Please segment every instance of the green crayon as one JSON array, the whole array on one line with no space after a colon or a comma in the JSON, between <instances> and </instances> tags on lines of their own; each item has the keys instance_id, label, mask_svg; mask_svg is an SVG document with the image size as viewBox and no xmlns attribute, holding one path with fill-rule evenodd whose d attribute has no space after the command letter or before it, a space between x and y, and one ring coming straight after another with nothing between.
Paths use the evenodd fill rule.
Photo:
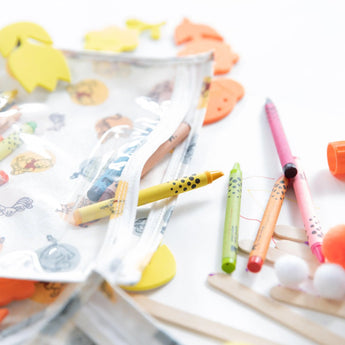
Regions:
<instances>
[{"instance_id":1,"label":"green crayon","mask_svg":"<svg viewBox=\"0 0 345 345\"><path fill-rule=\"evenodd\" d=\"M222 270L227 273L230 273L234 271L236 267L236 263L238 247L238 234L239 226L240 212L242 189L242 174L239 163L235 163L230 173L228 189L226 210L224 227L223 240L222 265Z\"/></svg>"},{"instance_id":2,"label":"green crayon","mask_svg":"<svg viewBox=\"0 0 345 345\"><path fill-rule=\"evenodd\" d=\"M11 134L0 142L0 160L4 159L5 158L9 155L19 146L23 143L21 136L21 133L26 133L33 134L35 130L36 126L36 122L28 122L24 124L23 124L19 131L17 131Z\"/></svg>"}]
</instances>

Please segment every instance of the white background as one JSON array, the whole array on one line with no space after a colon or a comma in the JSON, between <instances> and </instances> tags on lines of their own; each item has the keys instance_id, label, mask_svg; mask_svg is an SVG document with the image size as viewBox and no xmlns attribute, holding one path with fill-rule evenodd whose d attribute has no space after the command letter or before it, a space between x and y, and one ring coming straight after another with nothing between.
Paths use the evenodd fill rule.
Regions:
<instances>
[{"instance_id":1,"label":"white background","mask_svg":"<svg viewBox=\"0 0 345 345\"><path fill-rule=\"evenodd\" d=\"M176 258L177 274L169 284L149 294L153 299L204 317L265 337L282 344L307 345L311 342L268 319L208 286L206 280L209 273L220 272L222 240L228 173L237 160L243 169L244 189L241 214L253 218L261 218L273 181L255 176L277 178L282 171L262 108L267 97L271 98L277 107L294 155L300 156L308 178L313 199L324 231L337 224L344 223L345 197L345 182L335 179L328 171L326 152L328 142L345 139L345 26L343 1L251 1L187 0L161 1L28 1L2 0L1 4L0 27L22 20L35 22L43 26L53 39L56 48L83 49L83 37L88 31L101 29L110 25L125 26L125 19L136 18L151 22L166 21L160 41L154 42L144 35L135 54L141 56L175 56L179 48L173 44L173 32L184 16L196 23L208 24L216 29L240 56L240 60L227 76L243 84L246 91L244 98L230 115L219 122L203 127L189 172L201 172L205 170L222 170L226 175L209 186L180 196L165 237L165 242ZM272 266L266 264L258 275L245 272L246 257L241 254L233 277L266 296L270 288L278 283ZM333 317L310 311L295 309L299 313L345 337L345 322ZM302 221L294 200L294 192L290 191L277 223L302 226ZM184 344L197 345L221 344L219 341L169 326L162 325ZM240 219L240 237L254 239L258 222ZM249 194L254 193L255 201Z\"/></svg>"}]
</instances>

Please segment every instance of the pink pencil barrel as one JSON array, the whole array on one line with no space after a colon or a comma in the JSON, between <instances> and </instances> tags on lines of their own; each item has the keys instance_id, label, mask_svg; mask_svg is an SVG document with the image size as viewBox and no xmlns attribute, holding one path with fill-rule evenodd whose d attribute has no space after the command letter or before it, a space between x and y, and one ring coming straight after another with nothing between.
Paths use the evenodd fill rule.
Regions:
<instances>
[{"instance_id":1,"label":"pink pencil barrel","mask_svg":"<svg viewBox=\"0 0 345 345\"><path fill-rule=\"evenodd\" d=\"M297 169L286 137L277 111L272 101L268 99L266 102L265 107L267 117L271 130L275 144L283 170L284 174L287 178L294 178L297 174Z\"/></svg>"},{"instance_id":2,"label":"pink pencil barrel","mask_svg":"<svg viewBox=\"0 0 345 345\"><path fill-rule=\"evenodd\" d=\"M303 221L307 236L308 244L312 252L317 258L321 263L324 262L324 257L321 250L323 235L321 227L315 211L309 188L304 171L298 165L298 173L295 178L292 179L292 183L295 193L298 206L302 216Z\"/></svg>"}]
</instances>

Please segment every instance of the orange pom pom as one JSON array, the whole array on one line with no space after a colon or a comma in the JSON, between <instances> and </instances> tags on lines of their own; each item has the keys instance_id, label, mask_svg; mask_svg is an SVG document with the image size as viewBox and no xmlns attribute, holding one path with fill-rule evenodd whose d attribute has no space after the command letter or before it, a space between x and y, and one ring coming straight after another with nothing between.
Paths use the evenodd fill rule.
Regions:
<instances>
[{"instance_id":1,"label":"orange pom pom","mask_svg":"<svg viewBox=\"0 0 345 345\"><path fill-rule=\"evenodd\" d=\"M322 251L327 261L333 263L341 265L345 270L345 225L341 224L334 227L329 230L324 237L322 247Z\"/></svg>"}]
</instances>

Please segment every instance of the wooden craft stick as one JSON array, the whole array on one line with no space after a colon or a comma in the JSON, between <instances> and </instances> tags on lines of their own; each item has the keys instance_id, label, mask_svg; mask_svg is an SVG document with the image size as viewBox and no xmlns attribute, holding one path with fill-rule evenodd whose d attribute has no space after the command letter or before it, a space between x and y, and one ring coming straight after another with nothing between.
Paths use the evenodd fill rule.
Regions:
<instances>
[{"instance_id":1,"label":"wooden craft stick","mask_svg":"<svg viewBox=\"0 0 345 345\"><path fill-rule=\"evenodd\" d=\"M276 249L277 248L283 251L292 255L298 256L306 260L313 262L314 260L318 262L316 258L313 254L308 245L287 240L279 240L275 242Z\"/></svg>"},{"instance_id":2,"label":"wooden craft stick","mask_svg":"<svg viewBox=\"0 0 345 345\"><path fill-rule=\"evenodd\" d=\"M200 317L192 314L157 302L143 295L132 294L131 295L136 302L143 310L159 320L167 322L194 332L224 341L233 341L244 342L255 345L276 345L278 344L268 340L233 328L229 326Z\"/></svg>"},{"instance_id":3,"label":"wooden craft stick","mask_svg":"<svg viewBox=\"0 0 345 345\"><path fill-rule=\"evenodd\" d=\"M269 247L266 257L266 261L271 263L275 263L279 258L286 255L291 254L280 249L273 247ZM307 263L309 267L309 275L312 279L316 270L319 265L318 261L315 259L313 255L312 256L312 260L307 259L303 258ZM251 250L252 245L252 241L250 240L240 240L239 243L239 248L242 252L247 253L249 254ZM310 251L309 247L306 246L308 251ZM299 255L293 254L297 256Z\"/></svg>"},{"instance_id":4,"label":"wooden craft stick","mask_svg":"<svg viewBox=\"0 0 345 345\"><path fill-rule=\"evenodd\" d=\"M304 228L299 228L287 225L277 225L275 228L274 235L279 238L288 240L296 242L301 242L303 243L307 241L306 233Z\"/></svg>"},{"instance_id":5,"label":"wooden craft stick","mask_svg":"<svg viewBox=\"0 0 345 345\"><path fill-rule=\"evenodd\" d=\"M269 247L266 257L266 261L272 263L273 263L280 257L284 255L286 255L286 253L280 250L273 247ZM247 239L243 239L239 241L239 249L243 252L249 254L252 248L253 242L252 240Z\"/></svg>"},{"instance_id":6,"label":"wooden craft stick","mask_svg":"<svg viewBox=\"0 0 345 345\"><path fill-rule=\"evenodd\" d=\"M257 293L248 287L238 282L228 275L219 273L219 274L210 275L207 280L212 286L247 305L296 332L318 344L325 345L335 344L340 345L345 345L345 339L330 331L322 325L313 322L295 312L285 305L267 297Z\"/></svg>"},{"instance_id":7,"label":"wooden craft stick","mask_svg":"<svg viewBox=\"0 0 345 345\"><path fill-rule=\"evenodd\" d=\"M345 318L345 301L340 301L323 298L319 296L313 295L302 291L289 288L281 286L274 286L270 291L270 296L276 300L281 301L296 306L306 308L328 314L342 318Z\"/></svg>"}]
</instances>

